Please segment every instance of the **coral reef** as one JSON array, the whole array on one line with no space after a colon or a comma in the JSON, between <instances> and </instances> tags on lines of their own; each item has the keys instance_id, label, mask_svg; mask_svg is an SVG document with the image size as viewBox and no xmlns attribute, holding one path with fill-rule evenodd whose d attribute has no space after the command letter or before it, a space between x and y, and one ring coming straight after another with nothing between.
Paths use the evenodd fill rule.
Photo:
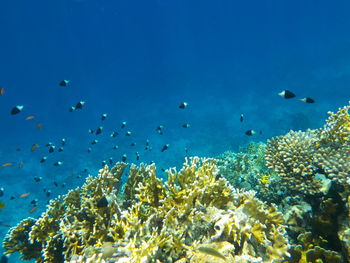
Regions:
<instances>
[{"instance_id":1,"label":"coral reef","mask_svg":"<svg viewBox=\"0 0 350 263\"><path fill-rule=\"evenodd\" d=\"M301 193L314 194L326 191L327 179L335 182L346 183L350 183L349 179L350 169L350 116L348 112L350 104L338 110L338 113L330 113L325 125L322 129L295 132L291 131L286 135L276 137L268 141L266 152L266 156L267 166L276 172L281 176L282 182L290 188Z\"/></svg>"},{"instance_id":2,"label":"coral reef","mask_svg":"<svg viewBox=\"0 0 350 263\"><path fill-rule=\"evenodd\" d=\"M119 204L117 196L120 190L120 178L127 164L119 163L109 171L107 166L102 169L96 178L89 177L81 188L70 191L64 196L59 197L48 205L48 209L37 219L27 219L10 230L4 241L4 247L8 254L17 251L23 255L22 259L34 258L38 262L111 262L184 262L281 262L288 254L289 246L283 218L274 205L268 205L257 198L254 191L240 191L235 189L223 178L218 175L219 170L215 160L194 157L186 160L182 169L178 172L174 169L167 170L168 178L166 184L156 177L156 165L131 166L128 179L124 187L123 202Z\"/></svg>"}]
</instances>

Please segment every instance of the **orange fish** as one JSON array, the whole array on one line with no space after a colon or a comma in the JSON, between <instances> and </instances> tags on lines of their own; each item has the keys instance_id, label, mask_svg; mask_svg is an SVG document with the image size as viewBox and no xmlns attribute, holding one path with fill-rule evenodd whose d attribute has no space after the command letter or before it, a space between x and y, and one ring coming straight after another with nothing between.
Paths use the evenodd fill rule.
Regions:
<instances>
[{"instance_id":1,"label":"orange fish","mask_svg":"<svg viewBox=\"0 0 350 263\"><path fill-rule=\"evenodd\" d=\"M35 118L35 116L29 116L24 119L26 120L31 120Z\"/></svg>"},{"instance_id":2,"label":"orange fish","mask_svg":"<svg viewBox=\"0 0 350 263\"><path fill-rule=\"evenodd\" d=\"M21 163L23 162L19 163L19 168L23 168L23 163Z\"/></svg>"},{"instance_id":3,"label":"orange fish","mask_svg":"<svg viewBox=\"0 0 350 263\"><path fill-rule=\"evenodd\" d=\"M35 149L40 145L36 143L37 144L33 144L31 148L31 150L32 152L36 150Z\"/></svg>"},{"instance_id":4,"label":"orange fish","mask_svg":"<svg viewBox=\"0 0 350 263\"><path fill-rule=\"evenodd\" d=\"M2 97L5 93L5 89L4 88L0 88L0 94Z\"/></svg>"},{"instance_id":5,"label":"orange fish","mask_svg":"<svg viewBox=\"0 0 350 263\"><path fill-rule=\"evenodd\" d=\"M42 127L41 123L38 123L36 127L38 127L36 128L40 130Z\"/></svg>"},{"instance_id":6,"label":"orange fish","mask_svg":"<svg viewBox=\"0 0 350 263\"><path fill-rule=\"evenodd\" d=\"M3 167L7 167L12 165L14 163L10 162L8 162L1 165Z\"/></svg>"},{"instance_id":7,"label":"orange fish","mask_svg":"<svg viewBox=\"0 0 350 263\"><path fill-rule=\"evenodd\" d=\"M30 195L29 191L28 193L24 193L19 196L19 198L24 198L29 196Z\"/></svg>"},{"instance_id":8,"label":"orange fish","mask_svg":"<svg viewBox=\"0 0 350 263\"><path fill-rule=\"evenodd\" d=\"M29 210L29 213L32 213L36 211L39 207L37 206L35 206Z\"/></svg>"}]
</instances>

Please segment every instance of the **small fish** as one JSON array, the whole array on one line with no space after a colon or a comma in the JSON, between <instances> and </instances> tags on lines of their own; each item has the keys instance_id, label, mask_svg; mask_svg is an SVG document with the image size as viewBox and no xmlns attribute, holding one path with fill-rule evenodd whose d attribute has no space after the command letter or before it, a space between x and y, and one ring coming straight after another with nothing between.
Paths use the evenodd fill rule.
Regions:
<instances>
[{"instance_id":1,"label":"small fish","mask_svg":"<svg viewBox=\"0 0 350 263\"><path fill-rule=\"evenodd\" d=\"M307 103L315 103L315 100L311 98L307 97L305 98L300 99L300 101Z\"/></svg>"},{"instance_id":2,"label":"small fish","mask_svg":"<svg viewBox=\"0 0 350 263\"><path fill-rule=\"evenodd\" d=\"M30 204L35 205L37 204L39 200L37 199L33 199L30 203Z\"/></svg>"},{"instance_id":3,"label":"small fish","mask_svg":"<svg viewBox=\"0 0 350 263\"><path fill-rule=\"evenodd\" d=\"M35 183L36 182L40 182L42 179L42 177L37 176L35 177L34 178Z\"/></svg>"},{"instance_id":4,"label":"small fish","mask_svg":"<svg viewBox=\"0 0 350 263\"><path fill-rule=\"evenodd\" d=\"M186 102L182 102L179 104L179 108L181 109L185 109L188 105L188 103Z\"/></svg>"},{"instance_id":5,"label":"small fish","mask_svg":"<svg viewBox=\"0 0 350 263\"><path fill-rule=\"evenodd\" d=\"M52 144L49 148L48 152L51 153L53 153L56 147L53 145Z\"/></svg>"},{"instance_id":6,"label":"small fish","mask_svg":"<svg viewBox=\"0 0 350 263\"><path fill-rule=\"evenodd\" d=\"M16 148L15 151L17 152L21 151L21 148Z\"/></svg>"},{"instance_id":7,"label":"small fish","mask_svg":"<svg viewBox=\"0 0 350 263\"><path fill-rule=\"evenodd\" d=\"M42 129L42 124L40 123L39 122L36 126L37 129L40 130Z\"/></svg>"},{"instance_id":8,"label":"small fish","mask_svg":"<svg viewBox=\"0 0 350 263\"><path fill-rule=\"evenodd\" d=\"M162 147L161 152L163 152L169 148L170 146L170 144L166 144Z\"/></svg>"},{"instance_id":9,"label":"small fish","mask_svg":"<svg viewBox=\"0 0 350 263\"><path fill-rule=\"evenodd\" d=\"M118 132L112 132L110 136L111 137L115 138L116 137L119 135Z\"/></svg>"},{"instance_id":10,"label":"small fish","mask_svg":"<svg viewBox=\"0 0 350 263\"><path fill-rule=\"evenodd\" d=\"M114 146L113 147L114 150L118 149L118 146L116 145Z\"/></svg>"},{"instance_id":11,"label":"small fish","mask_svg":"<svg viewBox=\"0 0 350 263\"><path fill-rule=\"evenodd\" d=\"M36 143L31 146L31 150L32 152L36 150L38 147L40 145Z\"/></svg>"},{"instance_id":12,"label":"small fish","mask_svg":"<svg viewBox=\"0 0 350 263\"><path fill-rule=\"evenodd\" d=\"M127 155L125 154L123 154L121 160L123 161L121 162L126 162L127 158Z\"/></svg>"},{"instance_id":13,"label":"small fish","mask_svg":"<svg viewBox=\"0 0 350 263\"><path fill-rule=\"evenodd\" d=\"M101 119L101 120L105 120L107 118L107 114L106 113L102 114Z\"/></svg>"},{"instance_id":14,"label":"small fish","mask_svg":"<svg viewBox=\"0 0 350 263\"><path fill-rule=\"evenodd\" d=\"M0 196L1 198L4 194L4 188L2 186L0 189Z\"/></svg>"},{"instance_id":15,"label":"small fish","mask_svg":"<svg viewBox=\"0 0 350 263\"><path fill-rule=\"evenodd\" d=\"M84 168L83 172L87 173L88 172L88 168Z\"/></svg>"},{"instance_id":16,"label":"small fish","mask_svg":"<svg viewBox=\"0 0 350 263\"><path fill-rule=\"evenodd\" d=\"M16 197L12 195L11 197L10 195L10 200L14 200L15 198Z\"/></svg>"},{"instance_id":17,"label":"small fish","mask_svg":"<svg viewBox=\"0 0 350 263\"><path fill-rule=\"evenodd\" d=\"M18 167L21 169L22 167L23 169L23 164L24 163L20 162Z\"/></svg>"},{"instance_id":18,"label":"small fish","mask_svg":"<svg viewBox=\"0 0 350 263\"><path fill-rule=\"evenodd\" d=\"M68 85L70 81L68 80L63 80L59 82L59 86L60 86L64 87Z\"/></svg>"},{"instance_id":19,"label":"small fish","mask_svg":"<svg viewBox=\"0 0 350 263\"><path fill-rule=\"evenodd\" d=\"M240 122L243 122L244 120L244 115L242 113L240 116Z\"/></svg>"},{"instance_id":20,"label":"small fish","mask_svg":"<svg viewBox=\"0 0 350 263\"><path fill-rule=\"evenodd\" d=\"M52 142L48 142L46 145L46 147L49 147L53 145L53 143Z\"/></svg>"},{"instance_id":21,"label":"small fish","mask_svg":"<svg viewBox=\"0 0 350 263\"><path fill-rule=\"evenodd\" d=\"M52 183L57 187L58 187L58 183L55 181Z\"/></svg>"},{"instance_id":22,"label":"small fish","mask_svg":"<svg viewBox=\"0 0 350 263\"><path fill-rule=\"evenodd\" d=\"M34 207L29 210L29 213L33 213L39 208L36 204Z\"/></svg>"},{"instance_id":23,"label":"small fish","mask_svg":"<svg viewBox=\"0 0 350 263\"><path fill-rule=\"evenodd\" d=\"M101 126L99 127L98 127L95 133L97 135L101 134L103 130L103 127Z\"/></svg>"},{"instance_id":24,"label":"small fish","mask_svg":"<svg viewBox=\"0 0 350 263\"><path fill-rule=\"evenodd\" d=\"M132 146L133 146L133 147L137 145L135 144L137 143L133 142L129 145Z\"/></svg>"},{"instance_id":25,"label":"small fish","mask_svg":"<svg viewBox=\"0 0 350 263\"><path fill-rule=\"evenodd\" d=\"M226 257L220 252L217 250L213 248L202 246L201 246L196 249L196 250L202 253L213 256L217 258L219 258L225 261L226 261Z\"/></svg>"},{"instance_id":26,"label":"small fish","mask_svg":"<svg viewBox=\"0 0 350 263\"><path fill-rule=\"evenodd\" d=\"M49 197L50 197L51 193L51 190L47 190L46 192L46 196Z\"/></svg>"},{"instance_id":27,"label":"small fish","mask_svg":"<svg viewBox=\"0 0 350 263\"><path fill-rule=\"evenodd\" d=\"M111 156L108 161L110 163L108 164L113 164L113 158Z\"/></svg>"},{"instance_id":28,"label":"small fish","mask_svg":"<svg viewBox=\"0 0 350 263\"><path fill-rule=\"evenodd\" d=\"M45 156L41 158L43 159L40 160L40 163L44 163L47 159L47 157Z\"/></svg>"},{"instance_id":29,"label":"small fish","mask_svg":"<svg viewBox=\"0 0 350 263\"><path fill-rule=\"evenodd\" d=\"M283 98L287 99L294 98L296 95L292 92L288 90L284 90L281 92L277 94Z\"/></svg>"},{"instance_id":30,"label":"small fish","mask_svg":"<svg viewBox=\"0 0 350 263\"><path fill-rule=\"evenodd\" d=\"M93 144L93 145L98 143L98 140L94 140L90 143L92 144Z\"/></svg>"},{"instance_id":31,"label":"small fish","mask_svg":"<svg viewBox=\"0 0 350 263\"><path fill-rule=\"evenodd\" d=\"M35 118L35 116L29 116L24 119L26 120L31 120Z\"/></svg>"},{"instance_id":32,"label":"small fish","mask_svg":"<svg viewBox=\"0 0 350 263\"><path fill-rule=\"evenodd\" d=\"M245 133L246 135L251 136L257 133L255 132L257 131L251 130L247 130Z\"/></svg>"},{"instance_id":33,"label":"small fish","mask_svg":"<svg viewBox=\"0 0 350 263\"><path fill-rule=\"evenodd\" d=\"M64 147L60 147L59 149L58 147L58 152L62 152L64 149Z\"/></svg>"},{"instance_id":34,"label":"small fish","mask_svg":"<svg viewBox=\"0 0 350 263\"><path fill-rule=\"evenodd\" d=\"M149 140L146 140L146 141L145 145L148 146L149 146L149 142L150 144Z\"/></svg>"},{"instance_id":35,"label":"small fish","mask_svg":"<svg viewBox=\"0 0 350 263\"><path fill-rule=\"evenodd\" d=\"M75 109L74 105L73 107L72 105L69 109L69 112L73 112Z\"/></svg>"},{"instance_id":36,"label":"small fish","mask_svg":"<svg viewBox=\"0 0 350 263\"><path fill-rule=\"evenodd\" d=\"M121 128L127 127L126 126L127 122L125 121L124 120L121 124Z\"/></svg>"},{"instance_id":37,"label":"small fish","mask_svg":"<svg viewBox=\"0 0 350 263\"><path fill-rule=\"evenodd\" d=\"M189 128L190 126L190 124L186 123L187 124L183 124L182 127L185 128Z\"/></svg>"},{"instance_id":38,"label":"small fish","mask_svg":"<svg viewBox=\"0 0 350 263\"><path fill-rule=\"evenodd\" d=\"M16 106L12 109L10 113L12 114L10 115L15 115L19 113L23 110L24 106L22 105L18 105Z\"/></svg>"},{"instance_id":39,"label":"small fish","mask_svg":"<svg viewBox=\"0 0 350 263\"><path fill-rule=\"evenodd\" d=\"M66 183L62 183L61 187L64 188L66 185Z\"/></svg>"},{"instance_id":40,"label":"small fish","mask_svg":"<svg viewBox=\"0 0 350 263\"><path fill-rule=\"evenodd\" d=\"M0 209L4 208L6 205L6 204L0 201Z\"/></svg>"},{"instance_id":41,"label":"small fish","mask_svg":"<svg viewBox=\"0 0 350 263\"><path fill-rule=\"evenodd\" d=\"M60 166L64 163L62 161L58 161L54 163L54 166Z\"/></svg>"},{"instance_id":42,"label":"small fish","mask_svg":"<svg viewBox=\"0 0 350 263\"><path fill-rule=\"evenodd\" d=\"M136 152L136 160L139 160L140 158L140 156L138 152Z\"/></svg>"},{"instance_id":43,"label":"small fish","mask_svg":"<svg viewBox=\"0 0 350 263\"><path fill-rule=\"evenodd\" d=\"M7 167L13 165L13 163L12 162L8 162L1 165L3 167Z\"/></svg>"},{"instance_id":44,"label":"small fish","mask_svg":"<svg viewBox=\"0 0 350 263\"><path fill-rule=\"evenodd\" d=\"M160 125L156 127L156 130L161 136L163 133L164 126L162 125Z\"/></svg>"},{"instance_id":45,"label":"small fish","mask_svg":"<svg viewBox=\"0 0 350 263\"><path fill-rule=\"evenodd\" d=\"M89 153L93 150L89 147L88 149L87 149L88 154Z\"/></svg>"},{"instance_id":46,"label":"small fish","mask_svg":"<svg viewBox=\"0 0 350 263\"><path fill-rule=\"evenodd\" d=\"M29 196L30 195L29 191L28 193L24 193L19 196L19 198L25 198Z\"/></svg>"},{"instance_id":47,"label":"small fish","mask_svg":"<svg viewBox=\"0 0 350 263\"><path fill-rule=\"evenodd\" d=\"M107 164L105 160L101 162L102 166L105 166Z\"/></svg>"},{"instance_id":48,"label":"small fish","mask_svg":"<svg viewBox=\"0 0 350 263\"><path fill-rule=\"evenodd\" d=\"M61 140L61 146L65 146L66 142L66 140L67 139L63 138Z\"/></svg>"},{"instance_id":49,"label":"small fish","mask_svg":"<svg viewBox=\"0 0 350 263\"><path fill-rule=\"evenodd\" d=\"M125 136L131 136L132 132L131 134L131 131L127 131L125 134Z\"/></svg>"},{"instance_id":50,"label":"small fish","mask_svg":"<svg viewBox=\"0 0 350 263\"><path fill-rule=\"evenodd\" d=\"M85 101L81 101L77 103L75 107L75 110L81 110L83 107L85 103Z\"/></svg>"},{"instance_id":51,"label":"small fish","mask_svg":"<svg viewBox=\"0 0 350 263\"><path fill-rule=\"evenodd\" d=\"M5 90L2 86L0 89L0 95L3 96L5 94Z\"/></svg>"},{"instance_id":52,"label":"small fish","mask_svg":"<svg viewBox=\"0 0 350 263\"><path fill-rule=\"evenodd\" d=\"M92 129L90 129L87 131L91 134L95 133L94 132Z\"/></svg>"}]
</instances>

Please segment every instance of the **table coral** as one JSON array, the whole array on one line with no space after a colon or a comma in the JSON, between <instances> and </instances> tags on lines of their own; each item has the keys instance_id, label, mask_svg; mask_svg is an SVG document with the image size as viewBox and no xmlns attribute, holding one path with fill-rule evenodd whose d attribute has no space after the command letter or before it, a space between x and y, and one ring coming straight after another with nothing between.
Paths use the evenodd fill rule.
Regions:
<instances>
[{"instance_id":1,"label":"table coral","mask_svg":"<svg viewBox=\"0 0 350 263\"><path fill-rule=\"evenodd\" d=\"M51 202L47 210L36 220L30 218L23 232L23 222L11 229L3 244L8 254L17 251L23 254L23 259L34 258L39 262L108 262L112 260L116 262L197 262L196 257L205 257L207 253L225 258L227 262L281 262L288 254L288 245L283 218L274 205L268 205L257 198L254 191L240 191L235 189L221 176L215 159L204 159L193 157L186 160L181 170L171 169L167 170L168 178L165 184L157 177L155 165L131 166L129 179L124 187L124 198L128 197L122 203L118 203L120 191L120 178L127 164L119 163L109 171L107 166L102 169L97 177L89 177L81 188L69 191L65 196L61 196ZM36 253L31 252L23 246L18 246L22 242L29 245L35 245Z\"/></svg>"}]
</instances>

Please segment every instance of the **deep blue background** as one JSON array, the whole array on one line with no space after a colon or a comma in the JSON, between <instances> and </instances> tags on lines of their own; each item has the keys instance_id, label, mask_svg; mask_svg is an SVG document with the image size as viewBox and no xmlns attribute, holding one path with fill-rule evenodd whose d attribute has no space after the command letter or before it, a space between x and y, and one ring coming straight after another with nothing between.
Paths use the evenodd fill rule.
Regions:
<instances>
[{"instance_id":1,"label":"deep blue background","mask_svg":"<svg viewBox=\"0 0 350 263\"><path fill-rule=\"evenodd\" d=\"M0 213L0 222L12 225L29 215L30 201L38 197L40 209L31 216L37 216L44 210L47 199L42 191L43 186L50 188L55 196L81 184L86 174L81 171L86 168L95 175L104 159L112 157L117 161L126 152L129 162L135 162L135 151L140 152L142 162L156 161L158 167L180 166L188 148L188 154L213 157L227 150L236 150L250 141L262 141L290 130L317 128L323 125L327 110L333 111L349 102L350 62L349 1L278 1L231 1L197 1L179 0L159 1L81 0L31 1L0 0L0 86L5 88L5 95L0 97L0 163L15 162L12 167L0 168L0 187L5 187L5 195L0 199L8 205ZM284 100L276 94L284 89L291 89L300 98L307 96L314 98L317 102L311 105L302 103L298 99ZM63 136L68 141L63 153L48 154L45 145L49 140L57 144ZM83 111L70 113L67 109L81 100L87 101ZM19 104L25 106L24 111L14 117L8 114L12 107ZM104 125L104 133L96 136L87 133L88 128L95 128ZM125 137L120 125L123 120L128 122L127 128L133 133L131 137ZM27 199L8 200L11 195L17 196L25 192L32 192ZM263 134L249 137L243 134L248 129L261 130ZM86 151L95 137L100 141L89 155ZM68 183L65 189L53 187L52 180ZM164 135L158 135L155 130L156 125L165 125ZM150 140L153 151L143 151L146 139ZM67 88L57 85L63 78L71 81ZM177 108L182 100L190 104L184 111ZM45 155L50 155L47 163L41 165L38 160ZM114 130L121 132L114 140L108 136ZM43 176L43 181L37 184L33 181L33 176ZM169 150L161 154L160 149L166 143L170 144ZM41 145L35 152L29 152L33 143ZM53 167L53 161L65 161L61 167ZM108 118L103 123L100 119L101 113L108 113ZM0 225L1 240L8 228ZM180 128L183 123L191 123L190 129ZM83 175L81 179L70 177L71 173ZM239 115L244 113L245 122L239 123ZM39 121L42 125L42 131L34 128ZM23 120L30 115L36 115L34 120ZM113 145L119 145L119 150L112 150ZM18 162L23 162L23 169L18 168ZM130 146L131 141L138 144L134 147Z\"/></svg>"}]
</instances>

